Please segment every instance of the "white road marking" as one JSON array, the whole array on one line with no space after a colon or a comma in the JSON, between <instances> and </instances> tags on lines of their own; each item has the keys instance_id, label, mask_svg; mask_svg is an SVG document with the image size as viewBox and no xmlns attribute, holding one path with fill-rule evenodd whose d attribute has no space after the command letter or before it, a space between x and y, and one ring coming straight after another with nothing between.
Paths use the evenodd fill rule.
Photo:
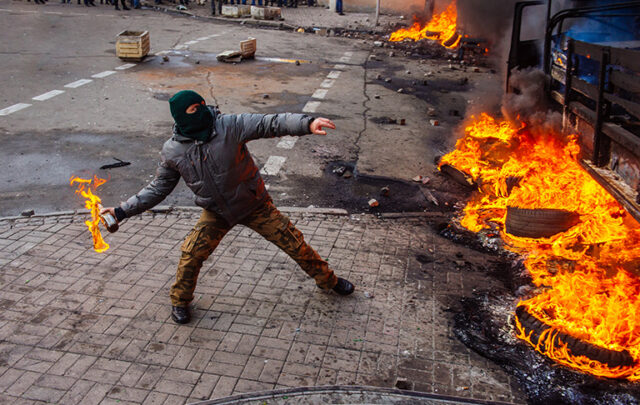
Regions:
<instances>
[{"instance_id":1,"label":"white road marking","mask_svg":"<svg viewBox=\"0 0 640 405\"><path fill-rule=\"evenodd\" d=\"M185 42L185 45L190 45L195 44L199 41L197 40L193 40L191 41Z\"/></svg>"},{"instance_id":2,"label":"white road marking","mask_svg":"<svg viewBox=\"0 0 640 405\"><path fill-rule=\"evenodd\" d=\"M335 81L336 80L326 79L321 83L320 87L325 88L330 88L334 85Z\"/></svg>"},{"instance_id":3,"label":"white road marking","mask_svg":"<svg viewBox=\"0 0 640 405\"><path fill-rule=\"evenodd\" d=\"M125 70L136 66L136 64L128 63L123 65L122 65L115 68L115 70Z\"/></svg>"},{"instance_id":4,"label":"white road marking","mask_svg":"<svg viewBox=\"0 0 640 405\"><path fill-rule=\"evenodd\" d=\"M61 15L64 13L60 12L48 12L46 11L42 13L46 14L59 15Z\"/></svg>"},{"instance_id":5,"label":"white road marking","mask_svg":"<svg viewBox=\"0 0 640 405\"><path fill-rule=\"evenodd\" d=\"M260 170L261 174L266 175L277 175L282 167L287 158L279 156L270 156L267 161L263 168Z\"/></svg>"},{"instance_id":6,"label":"white road marking","mask_svg":"<svg viewBox=\"0 0 640 405\"><path fill-rule=\"evenodd\" d=\"M197 38L197 41L202 41L210 39L210 37L206 36L207 37L203 37Z\"/></svg>"},{"instance_id":7,"label":"white road marking","mask_svg":"<svg viewBox=\"0 0 640 405\"><path fill-rule=\"evenodd\" d=\"M323 99L325 98L328 91L328 89L318 89L312 94L312 98L319 99Z\"/></svg>"},{"instance_id":8,"label":"white road marking","mask_svg":"<svg viewBox=\"0 0 640 405\"><path fill-rule=\"evenodd\" d=\"M76 88L92 82L92 80L88 79L81 79L65 85L64 86L64 87L71 88Z\"/></svg>"},{"instance_id":9,"label":"white road marking","mask_svg":"<svg viewBox=\"0 0 640 405\"><path fill-rule=\"evenodd\" d=\"M319 101L308 101L305 105L302 110L302 112L311 113L315 113L318 107L320 106L321 102Z\"/></svg>"},{"instance_id":10,"label":"white road marking","mask_svg":"<svg viewBox=\"0 0 640 405\"><path fill-rule=\"evenodd\" d=\"M164 51L157 52L156 55L163 55L168 53L172 51L166 50L162 50Z\"/></svg>"},{"instance_id":11,"label":"white road marking","mask_svg":"<svg viewBox=\"0 0 640 405\"><path fill-rule=\"evenodd\" d=\"M4 116L13 113L31 106L31 104L21 103L19 103L1 110L0 111L0 116Z\"/></svg>"},{"instance_id":12,"label":"white road marking","mask_svg":"<svg viewBox=\"0 0 640 405\"><path fill-rule=\"evenodd\" d=\"M335 69L341 70L346 68L346 65L342 64L337 64L334 66L334 70Z\"/></svg>"},{"instance_id":13,"label":"white road marking","mask_svg":"<svg viewBox=\"0 0 640 405\"><path fill-rule=\"evenodd\" d=\"M183 49L187 47L186 45L180 44L182 45L178 45L173 48L174 49Z\"/></svg>"},{"instance_id":14,"label":"white road marking","mask_svg":"<svg viewBox=\"0 0 640 405\"><path fill-rule=\"evenodd\" d=\"M66 91L58 90L53 90L48 92L32 98L34 100L40 101L44 101L64 93Z\"/></svg>"},{"instance_id":15,"label":"white road marking","mask_svg":"<svg viewBox=\"0 0 640 405\"><path fill-rule=\"evenodd\" d=\"M285 136L281 138L281 139L276 146L278 147L276 148L287 149L292 149L297 141L298 137L292 136Z\"/></svg>"},{"instance_id":16,"label":"white road marking","mask_svg":"<svg viewBox=\"0 0 640 405\"><path fill-rule=\"evenodd\" d=\"M103 78L111 75L117 73L116 71L108 70L93 75L90 77L95 78Z\"/></svg>"},{"instance_id":17,"label":"white road marking","mask_svg":"<svg viewBox=\"0 0 640 405\"><path fill-rule=\"evenodd\" d=\"M331 71L327 76L328 79L336 79L340 76L341 72L339 71Z\"/></svg>"}]
</instances>

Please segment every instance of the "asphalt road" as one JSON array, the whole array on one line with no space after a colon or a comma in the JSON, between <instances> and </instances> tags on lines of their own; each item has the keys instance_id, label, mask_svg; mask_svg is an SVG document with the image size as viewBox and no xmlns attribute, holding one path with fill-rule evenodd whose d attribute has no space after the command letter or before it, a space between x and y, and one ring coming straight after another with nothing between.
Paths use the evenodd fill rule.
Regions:
<instances>
[{"instance_id":1,"label":"asphalt road","mask_svg":"<svg viewBox=\"0 0 640 405\"><path fill-rule=\"evenodd\" d=\"M254 28L236 24L204 21L146 10L124 13L105 7L92 8L72 7L53 3L41 8L25 2L0 2L0 69L3 87L0 97L0 157L3 169L0 173L0 216L17 215L30 208L40 213L81 208L83 204L68 183L71 175L109 177L99 193L105 205L113 205L140 190L153 176L162 144L169 137L172 121L167 100L180 89L194 89L226 113L304 112L333 119L338 127L328 135L252 141L248 146L263 173L274 200L279 204L346 208L352 211L369 210L368 199L379 198L381 211L419 211L432 204L410 179L417 174L432 175L435 158L449 150L455 141L455 131L470 101L474 80L459 84L459 73L440 71L447 61L421 61L387 57L387 52L363 41ZM150 32L152 56L132 66L115 57L115 38L122 30L146 30ZM235 64L219 63L214 56L223 50L238 49L240 41L252 36L258 40L257 59ZM193 205L192 193L181 183L164 204ZM427 108L436 107L443 113L438 127L431 126ZM423 75L428 69L442 74L427 85L422 83ZM384 124L383 117L406 118L405 126ZM100 166L116 162L115 158L132 164L104 171ZM338 177L332 170L342 166L355 173L352 177ZM477 82L496 81L488 72L477 75ZM390 197L380 197L380 187L390 186ZM392 82L381 81L377 76L394 77ZM369 56L378 52L378 61L370 61ZM453 108L460 114L447 115Z\"/></svg>"}]
</instances>

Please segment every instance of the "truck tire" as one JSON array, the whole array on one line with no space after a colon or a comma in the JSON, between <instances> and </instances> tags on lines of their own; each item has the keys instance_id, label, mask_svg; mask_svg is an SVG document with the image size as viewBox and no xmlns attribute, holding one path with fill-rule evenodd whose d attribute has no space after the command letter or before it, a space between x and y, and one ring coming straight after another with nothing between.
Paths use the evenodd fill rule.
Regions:
<instances>
[{"instance_id":1,"label":"truck tire","mask_svg":"<svg viewBox=\"0 0 640 405\"><path fill-rule=\"evenodd\" d=\"M564 232L577 224L580 220L579 214L570 211L558 209L526 209L508 206L505 224L505 228L506 232L514 236L530 238L547 238L559 233Z\"/></svg>"}]
</instances>

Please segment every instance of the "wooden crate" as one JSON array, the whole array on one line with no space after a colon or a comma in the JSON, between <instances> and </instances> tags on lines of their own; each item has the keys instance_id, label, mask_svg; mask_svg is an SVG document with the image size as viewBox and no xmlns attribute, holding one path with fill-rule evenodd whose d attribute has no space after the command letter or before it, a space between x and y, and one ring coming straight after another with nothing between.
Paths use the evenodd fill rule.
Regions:
<instances>
[{"instance_id":1,"label":"wooden crate","mask_svg":"<svg viewBox=\"0 0 640 405\"><path fill-rule=\"evenodd\" d=\"M254 38L249 37L247 40L243 41L240 42L240 46L242 57L243 59L247 59L254 58L257 48L257 40Z\"/></svg>"},{"instance_id":2,"label":"wooden crate","mask_svg":"<svg viewBox=\"0 0 640 405\"><path fill-rule=\"evenodd\" d=\"M131 31L127 30L120 33L117 38L116 45L116 55L121 59L129 61L140 61L150 52L150 40L148 31Z\"/></svg>"}]
</instances>

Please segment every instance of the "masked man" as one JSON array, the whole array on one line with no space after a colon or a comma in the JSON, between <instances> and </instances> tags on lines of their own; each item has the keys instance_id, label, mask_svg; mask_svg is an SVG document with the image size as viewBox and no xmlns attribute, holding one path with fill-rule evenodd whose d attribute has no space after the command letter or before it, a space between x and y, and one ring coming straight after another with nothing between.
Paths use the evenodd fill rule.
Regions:
<instances>
[{"instance_id":1,"label":"masked man","mask_svg":"<svg viewBox=\"0 0 640 405\"><path fill-rule=\"evenodd\" d=\"M302 234L273 204L258 169L246 147L246 141L289 135L300 136L308 134L326 135L324 128L335 129L335 125L327 118L314 118L301 114L249 114L227 115L206 104L204 99L194 91L185 90L177 93L169 100L171 113L174 119L173 136L164 144L155 178L151 183L118 207L105 208L103 212L110 212L118 222L149 209L160 203L175 188L181 176L195 195L195 202L204 209L199 220L184 242L175 280L170 292L173 320L180 324L189 322L191 317L189 307L202 263L209 257L226 233L238 223L252 229L287 253L322 289L332 290L341 295L351 294L355 288L349 281L337 277L315 250L305 242Z\"/></svg>"}]
</instances>

